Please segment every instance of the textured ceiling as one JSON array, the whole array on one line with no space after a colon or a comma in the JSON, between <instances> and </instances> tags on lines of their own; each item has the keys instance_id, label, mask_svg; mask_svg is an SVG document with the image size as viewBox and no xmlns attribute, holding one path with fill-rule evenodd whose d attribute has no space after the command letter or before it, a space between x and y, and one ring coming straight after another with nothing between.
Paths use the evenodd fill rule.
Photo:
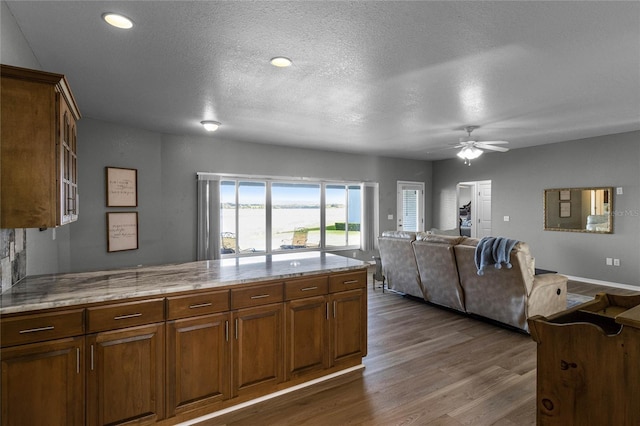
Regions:
<instances>
[{"instance_id":1,"label":"textured ceiling","mask_svg":"<svg viewBox=\"0 0 640 426\"><path fill-rule=\"evenodd\" d=\"M419 2L345 1L339 2L95 1L7 1L7 5L44 70L66 74L84 116L170 134L207 135L198 122L209 118L224 123L211 137L274 144L410 158L437 159L455 156L452 146L463 135L466 124L482 126L473 133L478 140L508 140L510 149L640 129L640 2L582 1L558 2L526 1L510 2L468 1ZM120 12L135 21L134 29L125 31L107 26L100 17L106 11ZM269 59L277 54L292 58L293 66L284 70L270 66Z\"/></svg>"}]
</instances>

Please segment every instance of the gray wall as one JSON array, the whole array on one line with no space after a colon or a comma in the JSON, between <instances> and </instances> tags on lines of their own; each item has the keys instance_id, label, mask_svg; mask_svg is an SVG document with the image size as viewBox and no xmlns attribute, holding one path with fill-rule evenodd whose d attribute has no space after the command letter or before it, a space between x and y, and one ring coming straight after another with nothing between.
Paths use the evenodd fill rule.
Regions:
<instances>
[{"instance_id":1,"label":"gray wall","mask_svg":"<svg viewBox=\"0 0 640 426\"><path fill-rule=\"evenodd\" d=\"M69 229L69 264L57 262L59 272L93 270L153 264L194 261L196 256L196 172L208 172L336 179L379 182L380 214L380 230L393 229L396 221L387 219L387 213L396 213L396 180L423 181L427 189L431 187L431 162L406 160L264 145L225 140L217 133L210 137L194 137L159 134L83 117L78 124L78 140L80 212L78 221L62 228ZM121 208L107 208L105 202L105 170L107 166L138 169L139 206L135 209ZM106 211L135 211L139 213L139 249L134 251L106 253ZM54 272L45 270L55 263L44 253L29 260L30 274ZM425 198L430 200L430 192Z\"/></svg>"},{"instance_id":2,"label":"gray wall","mask_svg":"<svg viewBox=\"0 0 640 426\"><path fill-rule=\"evenodd\" d=\"M40 69L40 65L33 53L5 2L3 0L0 4L0 60L1 64L7 64L35 69ZM27 243L28 237L24 238L25 230L21 229L4 229L0 234L0 262L1 266L0 271L3 289L23 278L27 273L27 258L31 255ZM42 243L35 246L48 251L47 262L55 258L55 266L50 263L50 267L57 268L57 242L48 237L43 239ZM10 255L10 248L13 243L15 256ZM36 234L37 230L27 230L31 234Z\"/></svg>"},{"instance_id":3,"label":"gray wall","mask_svg":"<svg viewBox=\"0 0 640 426\"><path fill-rule=\"evenodd\" d=\"M508 151L504 154L494 153L484 155L467 167L457 160L433 162L433 200L434 226L438 228L442 208L440 196L454 190L459 181L492 180L492 233L496 236L505 236L525 241L529 244L538 267L555 270L573 276L640 286L640 142L640 131ZM543 231L543 192L545 188L572 187L585 187L602 186L623 187L624 195L614 195L614 234L594 234L548 231ZM605 257L621 258L621 267L605 266ZM509 222L502 221L505 215L511 216Z\"/></svg>"},{"instance_id":4,"label":"gray wall","mask_svg":"<svg viewBox=\"0 0 640 426\"><path fill-rule=\"evenodd\" d=\"M11 13L5 1L0 1L0 58L1 64L8 64L35 69L41 69L40 65L23 35L15 19Z\"/></svg>"}]
</instances>

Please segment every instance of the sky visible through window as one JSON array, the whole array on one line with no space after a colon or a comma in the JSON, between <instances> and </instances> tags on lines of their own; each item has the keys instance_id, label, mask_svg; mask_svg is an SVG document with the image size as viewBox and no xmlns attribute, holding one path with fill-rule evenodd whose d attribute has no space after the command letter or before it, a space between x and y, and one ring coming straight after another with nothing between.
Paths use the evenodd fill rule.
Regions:
<instances>
[{"instance_id":1,"label":"sky visible through window","mask_svg":"<svg viewBox=\"0 0 640 426\"><path fill-rule=\"evenodd\" d=\"M285 183L273 183L273 191L277 191L279 204L296 204L319 205L319 184L313 184L306 185L293 183L289 184ZM264 204L264 182L252 182L240 181L243 187L243 204ZM235 198L235 182L231 181L221 181L221 199L231 203ZM338 191L326 191L326 203L343 205L345 203L344 192ZM339 187L344 191L344 185ZM336 187L329 185L327 188ZM350 202L354 201L352 196Z\"/></svg>"}]
</instances>

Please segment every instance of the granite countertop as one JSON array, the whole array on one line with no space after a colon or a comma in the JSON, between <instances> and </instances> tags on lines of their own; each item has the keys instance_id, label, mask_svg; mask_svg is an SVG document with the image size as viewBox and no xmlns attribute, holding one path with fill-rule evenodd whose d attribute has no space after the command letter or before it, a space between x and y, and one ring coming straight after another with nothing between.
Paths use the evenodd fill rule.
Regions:
<instances>
[{"instance_id":1,"label":"granite countertop","mask_svg":"<svg viewBox=\"0 0 640 426\"><path fill-rule=\"evenodd\" d=\"M153 296L200 289L213 289L230 285L290 278L327 272L338 272L366 268L369 263L347 257L318 252L269 255L165 265L91 272L28 276L0 295L0 315L118 300L137 297Z\"/></svg>"}]
</instances>

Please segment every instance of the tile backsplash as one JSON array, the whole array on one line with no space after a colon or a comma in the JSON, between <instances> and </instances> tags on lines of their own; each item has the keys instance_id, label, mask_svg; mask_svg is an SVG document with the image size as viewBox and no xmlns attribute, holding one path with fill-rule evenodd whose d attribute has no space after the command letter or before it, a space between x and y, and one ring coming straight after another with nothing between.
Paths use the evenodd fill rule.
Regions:
<instances>
[{"instance_id":1,"label":"tile backsplash","mask_svg":"<svg viewBox=\"0 0 640 426\"><path fill-rule=\"evenodd\" d=\"M4 291L26 276L26 229L19 228L17 229L0 229L0 262L1 266L0 271L1 289Z\"/></svg>"}]
</instances>

